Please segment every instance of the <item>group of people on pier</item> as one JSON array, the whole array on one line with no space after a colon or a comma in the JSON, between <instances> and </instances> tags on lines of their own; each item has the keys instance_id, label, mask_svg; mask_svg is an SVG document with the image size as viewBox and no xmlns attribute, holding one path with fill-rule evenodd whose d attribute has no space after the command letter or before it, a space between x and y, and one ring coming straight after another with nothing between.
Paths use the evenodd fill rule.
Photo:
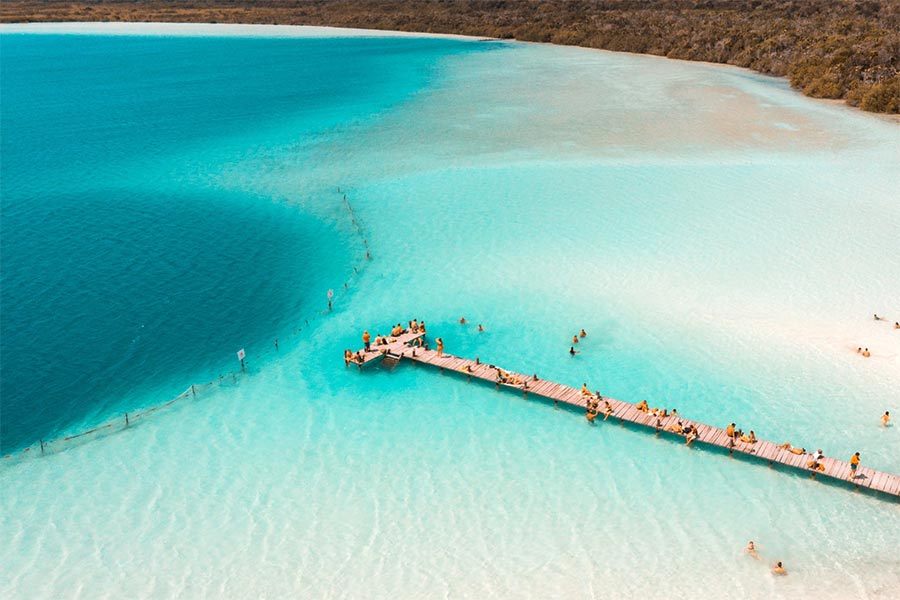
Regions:
<instances>
[{"instance_id":1,"label":"group of people on pier","mask_svg":"<svg viewBox=\"0 0 900 600\"><path fill-rule=\"evenodd\" d=\"M586 398L586 417L589 423L594 424L595 419L600 412L600 404L603 403L603 407L602 411L604 415L605 422L613 412L614 409L607 399L602 396L599 391L591 392L587 387L586 383L584 383L581 390L582 396Z\"/></svg>"}]
</instances>

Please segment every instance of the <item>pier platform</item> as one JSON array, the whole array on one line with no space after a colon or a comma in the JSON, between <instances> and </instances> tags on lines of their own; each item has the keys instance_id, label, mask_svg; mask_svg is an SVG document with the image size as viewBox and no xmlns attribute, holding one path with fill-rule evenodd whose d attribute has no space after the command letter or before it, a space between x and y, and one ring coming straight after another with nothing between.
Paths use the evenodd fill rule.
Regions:
<instances>
[{"instance_id":1,"label":"pier platform","mask_svg":"<svg viewBox=\"0 0 900 600\"><path fill-rule=\"evenodd\" d=\"M867 466L860 466L851 480L851 468L849 462L826 456L817 461L825 470L815 470L808 467L813 458L811 453L796 454L773 442L761 439L753 443L733 439L721 428L690 419L680 413L660 418L641 410L634 404L602 396L613 408L606 422L630 423L659 434L667 431L668 427L679 422L684 426L691 426L699 432L692 445L714 446L726 450L730 455L738 454L769 463L770 467L780 466L809 473L811 479L819 478L843 481L852 489L867 489L881 493L900 501L900 475L879 471ZM425 334L408 332L391 339L387 345L370 345L370 351L361 350L355 355L363 358L350 363L362 367L381 359L393 364L407 360L435 368L442 372L447 371L490 383L497 388L520 392L527 398L529 394L586 411L589 397L582 394L581 389L535 377L535 374L524 374L500 367L515 384L500 382L498 366L445 353L439 356L437 351L424 342ZM604 421L602 410L595 420Z\"/></svg>"}]
</instances>

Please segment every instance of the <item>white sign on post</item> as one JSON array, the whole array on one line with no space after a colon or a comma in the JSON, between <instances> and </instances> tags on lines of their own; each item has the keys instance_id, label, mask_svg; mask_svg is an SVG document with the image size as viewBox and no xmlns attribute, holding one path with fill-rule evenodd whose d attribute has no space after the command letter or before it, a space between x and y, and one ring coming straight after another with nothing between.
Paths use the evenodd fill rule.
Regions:
<instances>
[{"instance_id":1,"label":"white sign on post","mask_svg":"<svg viewBox=\"0 0 900 600\"><path fill-rule=\"evenodd\" d=\"M237 353L237 355L238 359L242 361L245 357L245 351L244 349L240 349Z\"/></svg>"}]
</instances>

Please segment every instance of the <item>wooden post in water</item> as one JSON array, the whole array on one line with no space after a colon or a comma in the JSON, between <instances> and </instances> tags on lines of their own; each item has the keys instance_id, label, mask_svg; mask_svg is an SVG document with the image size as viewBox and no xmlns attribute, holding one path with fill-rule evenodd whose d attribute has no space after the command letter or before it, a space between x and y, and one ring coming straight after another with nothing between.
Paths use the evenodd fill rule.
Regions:
<instances>
[{"instance_id":1,"label":"wooden post in water","mask_svg":"<svg viewBox=\"0 0 900 600\"><path fill-rule=\"evenodd\" d=\"M128 413L126 411L125 415L126 427L127 427L130 425Z\"/></svg>"},{"instance_id":2,"label":"wooden post in water","mask_svg":"<svg viewBox=\"0 0 900 600\"><path fill-rule=\"evenodd\" d=\"M44 455L44 443L42 438L40 438L40 442L41 454Z\"/></svg>"},{"instance_id":3,"label":"wooden post in water","mask_svg":"<svg viewBox=\"0 0 900 600\"><path fill-rule=\"evenodd\" d=\"M195 389L194 385L192 383L191 388L192 397L194 397L196 396Z\"/></svg>"}]
</instances>

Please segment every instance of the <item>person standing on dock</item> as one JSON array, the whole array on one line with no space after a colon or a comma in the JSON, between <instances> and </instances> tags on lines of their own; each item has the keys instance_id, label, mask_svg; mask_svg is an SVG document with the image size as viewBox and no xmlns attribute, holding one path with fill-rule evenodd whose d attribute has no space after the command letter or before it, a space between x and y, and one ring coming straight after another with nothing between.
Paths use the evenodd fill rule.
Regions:
<instances>
[{"instance_id":1,"label":"person standing on dock","mask_svg":"<svg viewBox=\"0 0 900 600\"><path fill-rule=\"evenodd\" d=\"M437 349L437 355L438 357L442 357L443 353L443 341L440 337L436 339Z\"/></svg>"},{"instance_id":2,"label":"person standing on dock","mask_svg":"<svg viewBox=\"0 0 900 600\"><path fill-rule=\"evenodd\" d=\"M884 427L888 427L888 422L889 424L890 418L889 411L885 411L884 415L881 418L883 428Z\"/></svg>"},{"instance_id":3,"label":"person standing on dock","mask_svg":"<svg viewBox=\"0 0 900 600\"><path fill-rule=\"evenodd\" d=\"M850 459L850 466L851 470L850 479L851 481L855 479L860 462L860 453L856 452Z\"/></svg>"},{"instance_id":4,"label":"person standing on dock","mask_svg":"<svg viewBox=\"0 0 900 600\"><path fill-rule=\"evenodd\" d=\"M362 336L362 339L364 343L365 350L368 352L370 349L371 336L367 330L365 330Z\"/></svg>"}]
</instances>

